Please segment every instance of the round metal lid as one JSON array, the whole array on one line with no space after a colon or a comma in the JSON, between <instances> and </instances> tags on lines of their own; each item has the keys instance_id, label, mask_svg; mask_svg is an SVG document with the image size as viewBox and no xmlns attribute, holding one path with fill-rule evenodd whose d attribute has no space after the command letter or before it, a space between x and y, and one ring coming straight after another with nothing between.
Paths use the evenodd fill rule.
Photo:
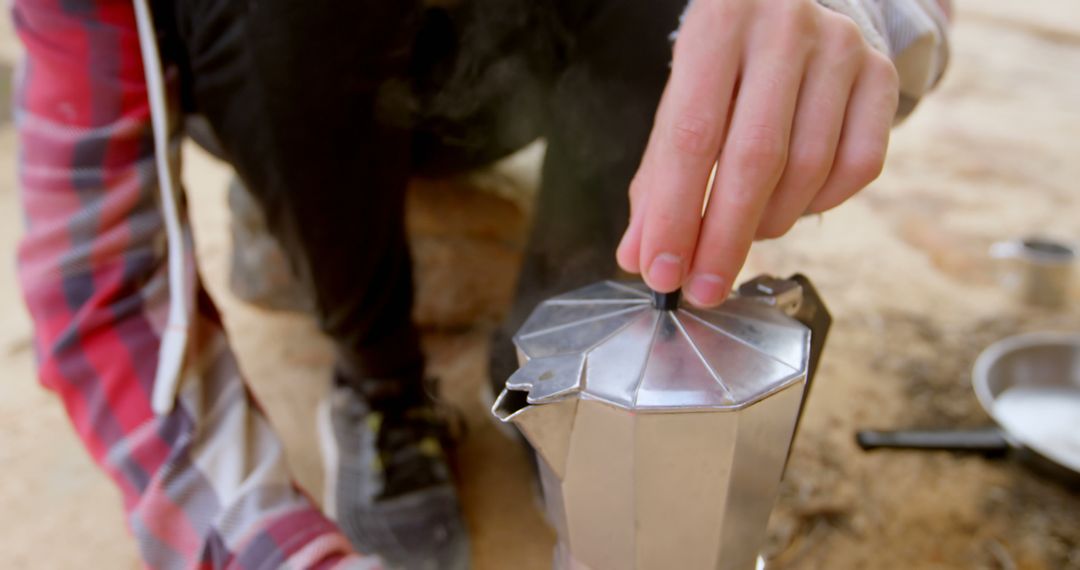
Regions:
<instances>
[{"instance_id":1,"label":"round metal lid","mask_svg":"<svg viewBox=\"0 0 1080 570\"><path fill-rule=\"evenodd\" d=\"M717 309L705 310L684 306L671 311L655 308L651 292L644 284L605 281L541 302L513 339L528 361L508 380L508 388L529 391L528 403L542 403L575 394L634 410L737 409L748 405L799 381L808 369L810 330L778 309L749 298L734 296Z\"/></svg>"}]
</instances>

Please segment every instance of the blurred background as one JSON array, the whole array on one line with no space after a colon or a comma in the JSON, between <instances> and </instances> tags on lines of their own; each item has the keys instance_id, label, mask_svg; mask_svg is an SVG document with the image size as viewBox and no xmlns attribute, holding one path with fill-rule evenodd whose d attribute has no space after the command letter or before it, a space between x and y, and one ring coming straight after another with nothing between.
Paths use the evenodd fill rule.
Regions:
<instances>
[{"instance_id":1,"label":"blurred background","mask_svg":"<svg viewBox=\"0 0 1080 570\"><path fill-rule=\"evenodd\" d=\"M1011 462L936 453L864 454L852 436L858 428L966 427L990 424L970 390L970 368L977 354L990 343L1014 333L1037 330L1080 330L1080 275L1075 275L1063 308L1043 309L1028 305L1001 284L1002 265L987 253L994 242L1035 235L1080 244L1080 4L1073 0L959 0L952 37L953 55L945 81L894 134L885 174L872 187L836 211L804 220L785 238L756 245L743 275L804 273L815 281L836 320L770 528L770 568L955 568L1052 569L1080 568L1080 496ZM450 398L465 411L470 430L462 448L463 497L474 539L476 569L549 568L552 536L538 516L523 451L495 430L478 395L486 373L487 333L509 303L543 145L529 148L489 171L412 187L408 222L419 273L417 318L425 329L425 346ZM14 279L14 251L21 231L14 172L17 149L9 111L12 71L20 51L6 15L0 23L0 564L12 568L134 568L140 565L125 527L118 493L78 444L57 401L36 384L30 327ZM303 313L263 311L239 300L228 285L232 237L226 196L231 172L190 143L185 149L185 179L203 275L221 308L243 367L285 442L296 477L316 497L321 496L321 470L314 434L314 409L333 358L330 347Z\"/></svg>"}]
</instances>

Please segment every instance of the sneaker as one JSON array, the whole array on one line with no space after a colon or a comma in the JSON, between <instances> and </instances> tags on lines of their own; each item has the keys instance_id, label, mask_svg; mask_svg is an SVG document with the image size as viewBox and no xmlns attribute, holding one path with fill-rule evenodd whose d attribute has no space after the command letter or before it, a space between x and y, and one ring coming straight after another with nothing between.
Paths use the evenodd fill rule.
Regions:
<instances>
[{"instance_id":1,"label":"sneaker","mask_svg":"<svg viewBox=\"0 0 1080 570\"><path fill-rule=\"evenodd\" d=\"M326 474L324 509L359 551L379 555L391 570L466 570L469 566L469 544L446 452L450 442L446 423L430 404L390 413L371 410L363 399L351 388L336 386L320 405L318 416L320 445Z\"/></svg>"}]
</instances>

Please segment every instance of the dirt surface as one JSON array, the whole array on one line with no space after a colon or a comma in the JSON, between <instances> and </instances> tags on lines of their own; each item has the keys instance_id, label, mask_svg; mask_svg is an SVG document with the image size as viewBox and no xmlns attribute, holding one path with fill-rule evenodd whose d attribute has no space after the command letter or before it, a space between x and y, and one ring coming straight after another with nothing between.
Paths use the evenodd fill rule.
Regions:
<instances>
[{"instance_id":1,"label":"dirt surface","mask_svg":"<svg viewBox=\"0 0 1080 570\"><path fill-rule=\"evenodd\" d=\"M1080 5L1073 0L960 0L951 67L944 84L895 135L885 175L872 188L833 213L801 222L788 237L756 246L744 274L805 272L814 280L834 313L835 323L771 525L768 553L772 568L1080 569L1080 494L1067 491L1013 463L939 453L861 453L852 442L858 428L980 426L988 422L969 390L969 369L978 351L997 339L1025 330L1080 330L1080 291L1074 286L1068 310L1048 312L1023 307L997 285L985 250L996 240L1037 233L1080 242L1080 74ZM12 129L0 120L0 465L0 566L16 568L136 568L139 560L124 527L118 493L91 464L70 431L58 403L35 384L29 326L15 287L12 254L20 229L13 179L15 150ZM186 173L203 273L221 307L244 369L287 444L290 462L300 483L319 497L322 480L312 418L333 356L313 324L303 316L267 313L238 302L227 289L229 238L225 193L228 171L189 148ZM444 379L448 396L464 410L471 431L462 447L463 497L474 538L475 568L548 568L552 537L535 511L523 452L493 429L478 396L486 372L487 324L452 332L430 333L425 340L434 372ZM6 72L16 53L6 21L0 29L0 71Z\"/></svg>"}]
</instances>

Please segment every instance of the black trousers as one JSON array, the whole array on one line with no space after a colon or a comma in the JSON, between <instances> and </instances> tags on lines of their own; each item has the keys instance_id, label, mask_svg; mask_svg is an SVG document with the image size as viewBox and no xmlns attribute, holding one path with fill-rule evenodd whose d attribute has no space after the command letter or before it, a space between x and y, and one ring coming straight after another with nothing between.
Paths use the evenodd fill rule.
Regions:
<instances>
[{"instance_id":1,"label":"black trousers","mask_svg":"<svg viewBox=\"0 0 1080 570\"><path fill-rule=\"evenodd\" d=\"M185 106L208 117L225 155L264 209L270 230L281 243L302 285L311 292L321 326L337 343L340 375L378 403L417 395L422 363L415 326L411 323L412 274L403 221L405 184L411 175L439 174L490 162L542 136L548 140L541 190L514 307L493 341L491 374L501 381L516 367L509 337L540 299L615 274L614 250L628 217L627 188L641 156L668 71L671 33L676 27L683 0L467 0L452 7L426 7L418 0L301 0L162 0L155 8L165 56L179 66Z\"/></svg>"}]
</instances>

